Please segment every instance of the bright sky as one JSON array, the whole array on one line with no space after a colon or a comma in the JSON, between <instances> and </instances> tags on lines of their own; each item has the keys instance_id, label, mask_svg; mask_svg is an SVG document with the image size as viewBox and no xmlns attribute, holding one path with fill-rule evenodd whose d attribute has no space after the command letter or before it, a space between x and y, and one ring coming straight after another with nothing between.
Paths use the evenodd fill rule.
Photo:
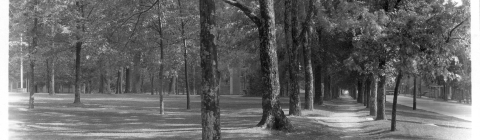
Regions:
<instances>
[{"instance_id":1,"label":"bright sky","mask_svg":"<svg viewBox=\"0 0 480 140\"><path fill-rule=\"evenodd\" d=\"M459 6L463 4L462 0L452 0L450 1L457 2L457 6Z\"/></svg>"}]
</instances>

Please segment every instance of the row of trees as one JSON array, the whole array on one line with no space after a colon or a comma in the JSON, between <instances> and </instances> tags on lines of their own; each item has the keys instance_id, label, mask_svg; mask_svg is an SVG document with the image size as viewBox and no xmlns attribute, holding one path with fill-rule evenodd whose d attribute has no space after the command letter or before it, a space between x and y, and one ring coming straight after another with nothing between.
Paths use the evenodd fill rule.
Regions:
<instances>
[{"instance_id":1,"label":"row of trees","mask_svg":"<svg viewBox=\"0 0 480 140\"><path fill-rule=\"evenodd\" d=\"M18 79L18 58L28 58L30 90L42 78L54 89L53 85L62 81L76 85L74 103L80 103L80 91L83 83L88 90L96 89L101 92L110 90L111 81L116 73L116 93L128 92L139 93L141 88L141 74L148 74L152 91L163 91L166 84L171 89L177 85L178 79L184 79L187 96L187 108L190 108L188 82L199 89L202 97L202 123L205 139L220 139L220 132L218 94L219 83L232 65L246 68L245 77L249 84L247 93L262 95L263 116L258 126L269 129L292 130L293 126L286 117L280 106L278 96L289 95L289 115L301 116L302 107L300 101L300 88L305 90L305 109L312 110L314 103L321 105L323 101L337 98L342 90L349 90L356 99L370 108L370 114L375 115L377 120L385 120L385 90L387 85L395 85L395 100L398 93L398 84L404 75L417 77L426 81L443 81L453 83L459 87L466 88L470 87L469 2L464 0L460 6L450 1L362 0L349 0L335 1L329 0L313 1L283 0L279 1L267 0L246 0L242 1L232 0L215 1L211 0L190 1L180 0L160 0L134 1L120 0L95 1L69 0L64 1L33 0L29 1L10 1L10 49L10 80ZM28 53L20 52L19 45L20 35L25 35L28 45ZM33 90L30 91L30 108L34 108ZM395 130L395 102L392 119L392 130ZM163 114L163 94L160 92L160 109ZM171 75L170 85L163 81ZM182 72L185 78L177 78ZM96 83L103 86L95 87ZM278 31L283 27L283 32Z\"/></svg>"}]
</instances>

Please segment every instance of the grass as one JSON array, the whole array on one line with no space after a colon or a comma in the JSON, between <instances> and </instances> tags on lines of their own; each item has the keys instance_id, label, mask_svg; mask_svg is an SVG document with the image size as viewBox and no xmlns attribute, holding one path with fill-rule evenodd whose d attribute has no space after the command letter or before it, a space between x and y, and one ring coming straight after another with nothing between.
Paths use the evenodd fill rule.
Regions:
<instances>
[{"instance_id":1,"label":"grass","mask_svg":"<svg viewBox=\"0 0 480 140\"><path fill-rule=\"evenodd\" d=\"M37 140L64 139L201 139L200 99L198 95L191 96L191 109L186 111L186 95L173 95L165 96L165 115L159 115L159 95L137 94L82 94L82 105L73 105L73 94L58 94L53 96L43 93L35 94L35 109L28 109L28 93L9 93L9 139L33 139ZM290 133L265 130L254 127L261 119L261 97L245 97L234 95L220 95L222 139L229 139L359 139L447 139L463 139L471 130L468 126L472 123L422 110L412 111L406 106L399 106L398 120L397 125L399 131L389 132L390 121L369 121L368 111L360 104L346 98L341 100L327 101L321 106L316 105L313 111L303 110L303 117L289 117L296 129ZM282 97L281 101L283 110L288 114L288 97Z\"/></svg>"}]
</instances>

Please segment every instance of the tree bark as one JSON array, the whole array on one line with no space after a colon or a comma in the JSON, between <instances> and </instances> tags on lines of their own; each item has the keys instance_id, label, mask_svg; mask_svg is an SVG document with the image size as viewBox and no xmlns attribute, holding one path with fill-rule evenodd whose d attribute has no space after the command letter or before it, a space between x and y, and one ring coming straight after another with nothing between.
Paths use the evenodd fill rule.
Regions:
<instances>
[{"instance_id":1,"label":"tree bark","mask_svg":"<svg viewBox=\"0 0 480 140\"><path fill-rule=\"evenodd\" d=\"M365 88L366 88L365 91L366 98L365 99L365 103L364 103L367 109L368 107L369 109L370 103L369 105L370 100L371 86L371 81L372 81L370 76L369 76L366 81Z\"/></svg>"},{"instance_id":2,"label":"tree bark","mask_svg":"<svg viewBox=\"0 0 480 140\"><path fill-rule=\"evenodd\" d=\"M307 39L305 39L303 46L304 59L305 69L305 109L308 110L313 110L313 94L314 86L313 88L314 80L312 67L311 56L311 48L310 43L309 45Z\"/></svg>"},{"instance_id":3,"label":"tree bark","mask_svg":"<svg viewBox=\"0 0 480 140\"><path fill-rule=\"evenodd\" d=\"M29 99L29 109L34 109L34 93L35 93L33 89L35 84L35 76L34 72L35 68L35 59L34 57L35 49L37 46L37 39L38 41L37 30L38 23L38 19L35 15L33 23L33 29L31 30L32 36L32 43L29 47L29 51L30 55L29 54L30 66L30 71L29 90L29 94L30 92ZM31 8L31 10L33 10L36 15L37 13L35 6L39 5L38 4L38 0L33 0L34 4Z\"/></svg>"},{"instance_id":4,"label":"tree bark","mask_svg":"<svg viewBox=\"0 0 480 140\"><path fill-rule=\"evenodd\" d=\"M81 49L83 42L81 41L77 41L76 44L76 49L75 68L75 94L74 103L77 104L81 104L80 99L80 77L81 73L80 69L81 57ZM83 9L84 11L84 4L79 1L77 1L76 4L79 8L79 11L81 14L82 19L84 16ZM84 24L81 25L83 26L77 25L77 29L80 30L84 31ZM79 35L77 35L77 40L81 40L81 36Z\"/></svg>"},{"instance_id":5,"label":"tree bark","mask_svg":"<svg viewBox=\"0 0 480 140\"><path fill-rule=\"evenodd\" d=\"M105 86L104 82L105 84L104 80L105 80L103 72L103 69L100 74L100 78L99 81L100 79L99 84L99 93L105 93L104 88L105 90L104 86Z\"/></svg>"},{"instance_id":6,"label":"tree bark","mask_svg":"<svg viewBox=\"0 0 480 140\"><path fill-rule=\"evenodd\" d=\"M117 75L116 90L116 94L121 94L122 90L122 71L121 69L124 69L122 68L119 70L118 69Z\"/></svg>"},{"instance_id":7,"label":"tree bark","mask_svg":"<svg viewBox=\"0 0 480 140\"><path fill-rule=\"evenodd\" d=\"M50 82L49 87L50 85L49 95L55 95L55 89L54 91L55 87L55 59L52 59L51 63L51 67L50 70L51 68L50 74L51 78L50 76Z\"/></svg>"},{"instance_id":8,"label":"tree bark","mask_svg":"<svg viewBox=\"0 0 480 140\"><path fill-rule=\"evenodd\" d=\"M395 131L396 129L396 109L398 93L400 82L402 78L402 76L403 76L401 71L400 70L397 76L396 81L394 93L394 96L392 110L392 114L391 127L391 131Z\"/></svg>"},{"instance_id":9,"label":"tree bark","mask_svg":"<svg viewBox=\"0 0 480 140\"><path fill-rule=\"evenodd\" d=\"M157 16L158 24L158 29L157 31L159 35L160 41L160 46L159 44L160 52L160 65L159 76L159 80L158 84L160 85L158 87L159 97L160 95L159 100L160 106L159 104L160 109L159 110L160 114L165 114L164 107L164 100L163 87L164 77L163 79L164 73L164 62L165 64L164 55L164 48L163 39L164 41L163 34L163 29L161 16ZM157 6L158 11L158 15L163 15L162 9L163 4L160 4L160 2L158 2Z\"/></svg>"},{"instance_id":10,"label":"tree bark","mask_svg":"<svg viewBox=\"0 0 480 140\"><path fill-rule=\"evenodd\" d=\"M130 80L131 82L130 73L130 69L131 68L127 67L125 69L125 89L124 93L130 93Z\"/></svg>"},{"instance_id":11,"label":"tree bark","mask_svg":"<svg viewBox=\"0 0 480 140\"><path fill-rule=\"evenodd\" d=\"M323 92L324 88L322 76L322 69L321 64L316 64L315 71L314 69L315 83L314 81L315 87L314 86L315 92L315 101L314 99L315 104L319 105L323 105Z\"/></svg>"},{"instance_id":12,"label":"tree bark","mask_svg":"<svg viewBox=\"0 0 480 140\"><path fill-rule=\"evenodd\" d=\"M313 110L313 106L314 100L313 102L314 94L314 80L312 64L311 55L311 44L309 44L309 36L307 36L311 33L310 20L314 9L313 0L310 0L308 6L308 11L306 20L303 22L302 27L302 31L300 34L300 39L303 45L304 62L305 83L305 109L309 110Z\"/></svg>"},{"instance_id":13,"label":"tree bark","mask_svg":"<svg viewBox=\"0 0 480 140\"><path fill-rule=\"evenodd\" d=\"M360 76L357 81L358 81L357 84L358 95L357 98L357 103L363 103L363 92L364 94L363 85L363 76Z\"/></svg>"},{"instance_id":14,"label":"tree bark","mask_svg":"<svg viewBox=\"0 0 480 140\"><path fill-rule=\"evenodd\" d=\"M237 1L233 0L223 0L232 5L237 7L241 10L257 25L259 33L260 43L260 49L259 47L262 79L262 85L264 88L262 92L262 105L263 113L261 121L256 126L267 129L286 130L288 131L293 129L293 127L289 120L285 115L280 105L280 101L278 100L279 90L278 65L278 61L276 51L276 42L275 44L276 36L275 25L274 4L274 0L263 0L259 1L260 7L260 18L255 15L250 8L246 7L242 4Z\"/></svg>"},{"instance_id":15,"label":"tree bark","mask_svg":"<svg viewBox=\"0 0 480 140\"><path fill-rule=\"evenodd\" d=\"M290 91L289 90L290 95L289 114L290 115L297 116L301 116L301 105L299 88L298 79L299 72L298 53L297 51L300 45L300 41L295 38L299 35L298 28L298 0L285 0L287 1L285 2L290 1L291 5L290 4L291 8L290 10L291 14L291 29L292 45L289 50L289 65L290 63L289 69L290 67L289 73L290 83L289 87Z\"/></svg>"},{"instance_id":16,"label":"tree bark","mask_svg":"<svg viewBox=\"0 0 480 140\"><path fill-rule=\"evenodd\" d=\"M181 19L181 35L183 40L184 52L184 66L185 74L184 72L185 78L185 89L187 100L187 109L190 109L190 95L189 90L188 77L187 56L187 47L185 33L185 23L183 19ZM184 16L183 14L183 10L181 0L178 0L178 3L180 16Z\"/></svg>"},{"instance_id":17,"label":"tree bark","mask_svg":"<svg viewBox=\"0 0 480 140\"><path fill-rule=\"evenodd\" d=\"M151 95L155 95L154 81L155 74L153 73L151 73L150 77L151 75L150 85L151 83Z\"/></svg>"},{"instance_id":18,"label":"tree bark","mask_svg":"<svg viewBox=\"0 0 480 140\"><path fill-rule=\"evenodd\" d=\"M414 83L413 98L413 110L416 110L416 105L417 91L417 76L414 76Z\"/></svg>"},{"instance_id":19,"label":"tree bark","mask_svg":"<svg viewBox=\"0 0 480 140\"><path fill-rule=\"evenodd\" d=\"M140 69L141 52L136 52L133 59L134 65L132 76L133 76L132 83L132 93L140 93L141 80Z\"/></svg>"},{"instance_id":20,"label":"tree bark","mask_svg":"<svg viewBox=\"0 0 480 140\"><path fill-rule=\"evenodd\" d=\"M375 116L377 113L377 100L376 102L377 96L377 94L378 90L377 92L378 84L377 76L378 75L374 74L372 76L372 86L373 86L371 90L370 101L370 114L371 116Z\"/></svg>"},{"instance_id":21,"label":"tree bark","mask_svg":"<svg viewBox=\"0 0 480 140\"><path fill-rule=\"evenodd\" d=\"M202 140L216 140L221 139L220 118L219 96L218 95L219 77L217 57L217 51L215 41L216 37L212 31L216 28L215 25L215 0L200 0L199 6L200 14L200 42L201 46L200 50L202 74L201 116L202 120Z\"/></svg>"}]
</instances>

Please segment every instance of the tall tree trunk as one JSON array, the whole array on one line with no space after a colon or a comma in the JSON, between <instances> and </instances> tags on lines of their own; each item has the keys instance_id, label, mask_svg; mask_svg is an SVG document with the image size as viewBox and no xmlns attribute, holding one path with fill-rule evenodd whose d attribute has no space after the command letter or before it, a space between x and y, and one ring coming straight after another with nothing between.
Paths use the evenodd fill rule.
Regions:
<instances>
[{"instance_id":1,"label":"tall tree trunk","mask_svg":"<svg viewBox=\"0 0 480 140\"><path fill-rule=\"evenodd\" d=\"M311 45L309 42L309 37L308 35L312 32L312 28L310 26L310 20L314 9L313 0L310 0L308 6L308 10L307 17L303 23L302 24L302 31L300 34L300 41L302 42L303 50L304 65L305 80L305 109L309 110L313 110L313 106L314 100L313 102L314 94L314 80L312 63L311 56Z\"/></svg>"},{"instance_id":2,"label":"tall tree trunk","mask_svg":"<svg viewBox=\"0 0 480 140\"><path fill-rule=\"evenodd\" d=\"M118 70L117 73L117 77L116 88L116 92L114 93L118 94L121 94L122 88L121 84L122 86L122 70ZM123 69L122 67L121 69Z\"/></svg>"},{"instance_id":3,"label":"tall tree trunk","mask_svg":"<svg viewBox=\"0 0 480 140\"><path fill-rule=\"evenodd\" d=\"M315 80L314 84L315 84L314 90L315 92L315 97L314 102L318 105L322 105L323 103L323 92L324 88L322 76L322 69L321 64L316 64L314 72Z\"/></svg>"},{"instance_id":4,"label":"tall tree trunk","mask_svg":"<svg viewBox=\"0 0 480 140\"><path fill-rule=\"evenodd\" d=\"M376 120L384 120L386 119L385 110L385 91L386 77L385 75L381 75L380 74L379 79L377 94L377 113Z\"/></svg>"},{"instance_id":5,"label":"tall tree trunk","mask_svg":"<svg viewBox=\"0 0 480 140\"><path fill-rule=\"evenodd\" d=\"M160 114L165 114L164 107L164 97L163 93L164 71L164 62L165 64L164 55L164 47L163 40L164 42L163 33L163 29L161 16L157 16L158 25L158 29L157 31L159 35L160 45L159 44L160 50L160 65L159 76L159 80L158 84L160 85L158 87L159 97L160 95L159 100L160 106L159 104L160 110ZM162 12L163 7L161 7L165 4L160 4L160 2L158 2L157 7L158 5L157 9L158 15L163 15L163 10Z\"/></svg>"},{"instance_id":6,"label":"tall tree trunk","mask_svg":"<svg viewBox=\"0 0 480 140\"><path fill-rule=\"evenodd\" d=\"M372 76L372 86L373 86L371 90L370 101L370 114L371 116L375 116L377 113L377 103L376 98L377 100L378 85L378 81L377 76L378 75L374 74Z\"/></svg>"},{"instance_id":7,"label":"tall tree trunk","mask_svg":"<svg viewBox=\"0 0 480 140\"><path fill-rule=\"evenodd\" d=\"M130 69L131 68L127 67L125 69L125 89L124 93L130 93L130 84L131 86L130 81L131 83Z\"/></svg>"},{"instance_id":8,"label":"tall tree trunk","mask_svg":"<svg viewBox=\"0 0 480 140\"><path fill-rule=\"evenodd\" d=\"M245 13L257 26L259 32L260 44L259 53L260 51L260 59L262 79L262 87L264 87L262 99L262 104L263 114L261 119L257 126L268 129L287 130L292 130L293 127L289 120L285 115L281 108L280 103L278 99L279 91L278 64L278 61L276 51L276 45L275 41L276 39L274 7L274 0L265 0L259 1L260 7L260 17L258 17L254 14L253 14L251 9L241 4L237 1L231 0L223 0L232 5L237 7Z\"/></svg>"},{"instance_id":9,"label":"tall tree trunk","mask_svg":"<svg viewBox=\"0 0 480 140\"><path fill-rule=\"evenodd\" d=\"M303 46L304 59L305 71L305 109L308 110L313 110L313 96L314 86L313 88L314 80L312 67L311 56L311 47L309 43L308 45L307 37L303 38L305 39Z\"/></svg>"},{"instance_id":10,"label":"tall tree trunk","mask_svg":"<svg viewBox=\"0 0 480 140\"><path fill-rule=\"evenodd\" d=\"M51 79L50 72L50 66L49 59L50 59L52 58L48 58L46 59L45 60L46 72L46 76L45 80L46 80L45 82L47 93L50 93L50 84L49 86L50 82L50 77Z\"/></svg>"},{"instance_id":11,"label":"tall tree trunk","mask_svg":"<svg viewBox=\"0 0 480 140\"><path fill-rule=\"evenodd\" d=\"M77 41L76 44L76 49L75 68L75 94L74 103L79 104L81 104L80 99L80 77L81 73L80 69L81 57L81 49L83 42L81 41ZM84 4L79 1L77 1L76 4L77 7L79 7L79 12L80 12L82 19L84 16ZM77 25L77 29L80 30L85 31L85 26L82 22L82 25ZM77 40L81 40L81 36L79 35L76 36Z\"/></svg>"},{"instance_id":12,"label":"tall tree trunk","mask_svg":"<svg viewBox=\"0 0 480 140\"><path fill-rule=\"evenodd\" d=\"M139 87L140 93L144 93L145 92L144 89L144 83L145 75L141 72L139 72L143 74L140 74L140 82L141 80L140 85L140 89Z\"/></svg>"},{"instance_id":13,"label":"tall tree trunk","mask_svg":"<svg viewBox=\"0 0 480 140\"><path fill-rule=\"evenodd\" d=\"M413 98L413 110L416 110L416 105L417 91L417 77L415 74L414 79L414 83Z\"/></svg>"},{"instance_id":14,"label":"tall tree trunk","mask_svg":"<svg viewBox=\"0 0 480 140\"><path fill-rule=\"evenodd\" d=\"M398 93L399 87L402 77L403 76L401 71L400 70L397 76L395 85L394 96L392 110L392 114L391 127L391 131L395 131L396 129L396 109Z\"/></svg>"},{"instance_id":15,"label":"tall tree trunk","mask_svg":"<svg viewBox=\"0 0 480 140\"><path fill-rule=\"evenodd\" d=\"M184 65L185 74L184 72L185 78L185 89L187 100L187 109L190 109L190 96L189 92L188 77L187 57L187 47L185 33L185 23L183 19L181 19L181 33L183 41L184 51ZM181 2L181 0L178 0L179 10L181 16L184 16L183 13Z\"/></svg>"},{"instance_id":16,"label":"tall tree trunk","mask_svg":"<svg viewBox=\"0 0 480 140\"><path fill-rule=\"evenodd\" d=\"M193 85L192 83L193 90L192 94L195 95L197 95L196 90L196 68L195 70L196 63L195 59L193 59L194 61L192 65L193 73L192 71L192 76L193 80L192 78Z\"/></svg>"},{"instance_id":17,"label":"tall tree trunk","mask_svg":"<svg viewBox=\"0 0 480 140\"><path fill-rule=\"evenodd\" d=\"M110 75L107 73L109 72L105 70L105 73L104 78L105 78L104 82L105 82L104 86L105 90L104 88L105 93L109 94L113 93L111 91L110 85L111 81L108 75Z\"/></svg>"},{"instance_id":18,"label":"tall tree trunk","mask_svg":"<svg viewBox=\"0 0 480 140\"><path fill-rule=\"evenodd\" d=\"M119 94L122 94L123 92L122 88L123 90L122 82L123 84L123 69L122 67L119 71L118 87L119 88L118 91L119 89Z\"/></svg>"},{"instance_id":19,"label":"tall tree trunk","mask_svg":"<svg viewBox=\"0 0 480 140\"><path fill-rule=\"evenodd\" d=\"M366 94L365 99L365 103L364 103L367 109L368 108L369 108L370 97L371 89L371 81L372 81L370 76L368 76L368 77L365 84L365 96Z\"/></svg>"},{"instance_id":20,"label":"tall tree trunk","mask_svg":"<svg viewBox=\"0 0 480 140\"><path fill-rule=\"evenodd\" d=\"M201 114L202 122L202 140L216 140L221 139L220 120L220 113L218 93L219 79L218 65L217 58L217 51L215 41L214 41L216 37L212 31L215 27L215 0L200 0L199 6L200 14L200 24L201 30L200 32L201 46L200 50L202 74Z\"/></svg>"},{"instance_id":21,"label":"tall tree trunk","mask_svg":"<svg viewBox=\"0 0 480 140\"><path fill-rule=\"evenodd\" d=\"M357 103L363 103L363 92L364 94L363 85L363 76L360 76L358 79L357 86L358 92Z\"/></svg>"},{"instance_id":22,"label":"tall tree trunk","mask_svg":"<svg viewBox=\"0 0 480 140\"><path fill-rule=\"evenodd\" d=\"M151 78L150 82L151 84L151 89L150 87L151 91L151 95L155 95L154 84L154 80L155 74L153 73L150 74Z\"/></svg>"},{"instance_id":23,"label":"tall tree trunk","mask_svg":"<svg viewBox=\"0 0 480 140\"><path fill-rule=\"evenodd\" d=\"M141 52L136 52L133 59L134 65L132 76L132 91L130 92L135 93L140 93L141 87L141 81L140 68Z\"/></svg>"},{"instance_id":24,"label":"tall tree trunk","mask_svg":"<svg viewBox=\"0 0 480 140\"><path fill-rule=\"evenodd\" d=\"M291 82L292 79L290 75L292 73L291 62L291 56L294 54L291 52L292 48L292 35L291 37L292 32L292 28L291 24L292 20L292 16L291 9L292 11L291 4L291 0L285 0L284 3L284 23L285 43L285 47L287 50L285 54L286 54L286 58L287 63L285 66L285 71L288 72L288 76L290 77L285 78L286 83L285 87L287 90L285 94L285 95L289 95L292 94L291 89L292 89L291 85L292 81Z\"/></svg>"},{"instance_id":25,"label":"tall tree trunk","mask_svg":"<svg viewBox=\"0 0 480 140\"><path fill-rule=\"evenodd\" d=\"M289 65L290 70L289 73L290 83L289 87L290 91L289 90L290 95L289 114L290 115L297 116L301 116L301 105L299 87L298 81L299 71L298 55L298 51L297 51L300 45L300 41L295 38L299 35L298 26L298 0L287 0L284 2L290 1L291 6L290 4L291 10L290 8L291 16L291 29L292 45L289 50L289 61L290 67Z\"/></svg>"},{"instance_id":26,"label":"tall tree trunk","mask_svg":"<svg viewBox=\"0 0 480 140\"><path fill-rule=\"evenodd\" d=\"M35 49L37 46L37 42L38 38L37 33L38 19L35 15L34 20L33 29L31 30L32 34L32 43L29 47L29 51L30 55L29 54L30 66L30 71L29 90L30 88L29 94L30 92L29 101L29 109L34 109L34 93L35 93L33 89L35 84L35 77L34 73L35 67L35 58L33 57L35 50ZM31 8L34 12L34 14L38 14L35 7L38 5L38 0L33 0L34 4Z\"/></svg>"},{"instance_id":27,"label":"tall tree trunk","mask_svg":"<svg viewBox=\"0 0 480 140\"><path fill-rule=\"evenodd\" d=\"M99 84L99 93L105 93L104 88L105 90L104 86L105 88L105 83L104 85L105 81L104 83L105 77L104 79L103 69L102 72L100 73L100 77L99 81L100 79Z\"/></svg>"},{"instance_id":28,"label":"tall tree trunk","mask_svg":"<svg viewBox=\"0 0 480 140\"><path fill-rule=\"evenodd\" d=\"M49 95L55 95L55 89L54 91L55 87L55 59L52 58L51 62L50 73L50 82L49 87L50 85L49 91Z\"/></svg>"}]
</instances>

